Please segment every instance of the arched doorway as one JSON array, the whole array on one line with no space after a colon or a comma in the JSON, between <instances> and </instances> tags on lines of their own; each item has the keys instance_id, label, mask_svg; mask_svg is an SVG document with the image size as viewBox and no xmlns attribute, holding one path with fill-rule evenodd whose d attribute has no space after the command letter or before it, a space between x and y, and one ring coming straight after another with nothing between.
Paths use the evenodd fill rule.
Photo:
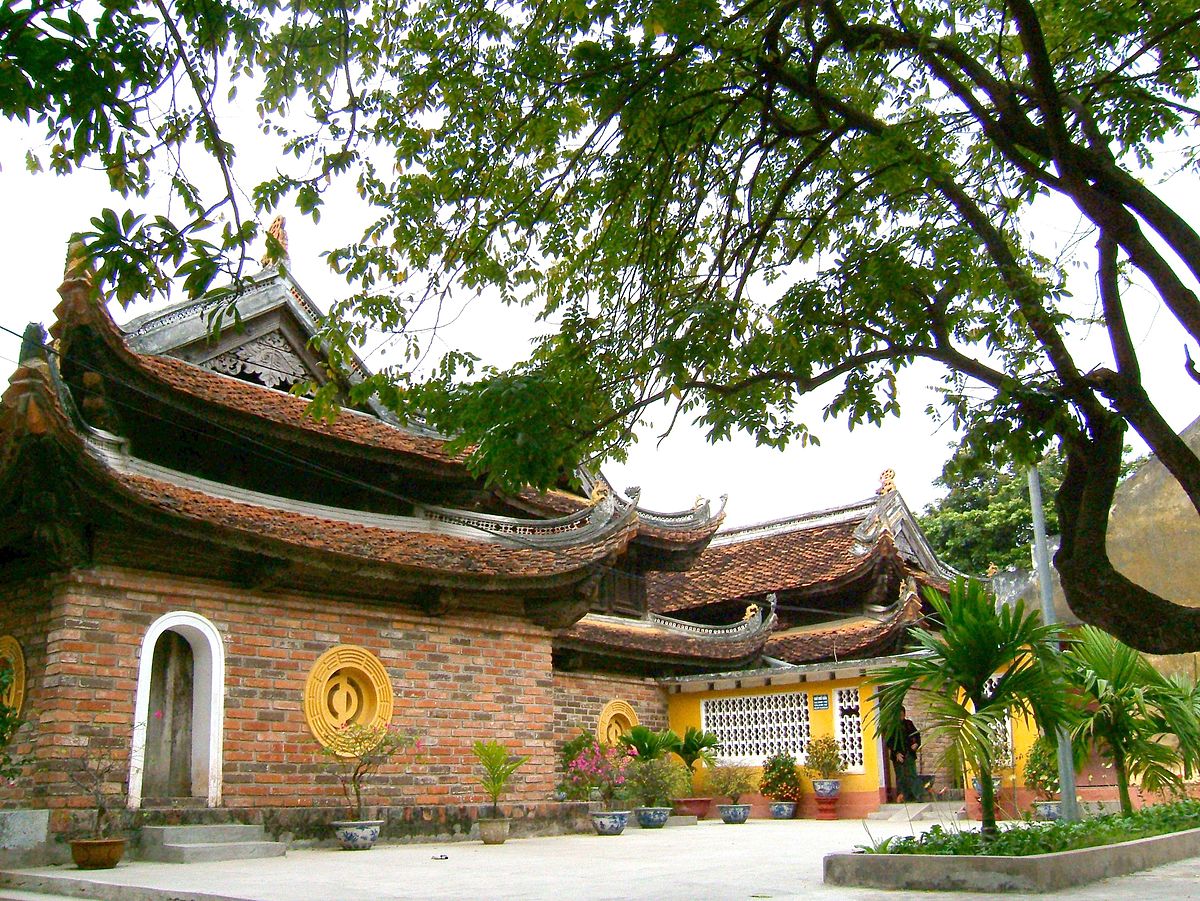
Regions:
<instances>
[{"instance_id":1,"label":"arched doorway","mask_svg":"<svg viewBox=\"0 0 1200 901\"><path fill-rule=\"evenodd\" d=\"M142 791L143 800L193 797L192 765L194 686L194 655L188 641L178 631L166 630L158 637L153 650Z\"/></svg>"},{"instance_id":2,"label":"arched doorway","mask_svg":"<svg viewBox=\"0 0 1200 901\"><path fill-rule=\"evenodd\" d=\"M147 801L202 798L209 807L220 804L224 674L224 651L219 632L211 622L196 614L175 611L160 618L148 630L142 642L130 763L129 808L137 809Z\"/></svg>"}]
</instances>

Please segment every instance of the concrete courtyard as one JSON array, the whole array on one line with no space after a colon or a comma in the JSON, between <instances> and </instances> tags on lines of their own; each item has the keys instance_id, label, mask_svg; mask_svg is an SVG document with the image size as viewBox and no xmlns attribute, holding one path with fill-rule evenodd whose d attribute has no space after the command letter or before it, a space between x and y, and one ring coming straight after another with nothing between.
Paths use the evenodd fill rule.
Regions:
<instances>
[{"instance_id":1,"label":"concrete courtyard","mask_svg":"<svg viewBox=\"0 0 1200 901\"><path fill-rule=\"evenodd\" d=\"M263 860L182 865L128 861L114 870L86 874L68 866L16 871L26 876L53 877L40 894L0 887L0 901L42 901L57 896L149 901L218 901L304 901L418 899L554 899L558 901L600 901L604 899L651 898L661 901L707 899L872 899L937 898L939 893L907 893L825 887L821 880L823 855L848 850L875 837L909 832L905 824L885 823L753 820L742 826L727 826L717 821L653 831L629 829L620 837L578 835L512 840L500 847L464 842L382 845L368 852L346 852L330 849L291 850L286 857ZM1172 901L1200 897L1200 858L1106 881L1053 896L1080 899L1136 898L1140 901ZM957 894L944 897L971 899L995 896Z\"/></svg>"}]
</instances>

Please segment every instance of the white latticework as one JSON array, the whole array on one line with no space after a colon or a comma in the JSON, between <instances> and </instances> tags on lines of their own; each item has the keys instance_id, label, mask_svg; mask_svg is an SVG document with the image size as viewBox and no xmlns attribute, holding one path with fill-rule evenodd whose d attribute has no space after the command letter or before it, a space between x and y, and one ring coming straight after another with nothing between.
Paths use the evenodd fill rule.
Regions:
<instances>
[{"instance_id":1,"label":"white latticework","mask_svg":"<svg viewBox=\"0 0 1200 901\"><path fill-rule=\"evenodd\" d=\"M834 699L834 732L843 762L850 773L864 773L864 750L859 688L840 688L835 690Z\"/></svg>"},{"instance_id":2,"label":"white latticework","mask_svg":"<svg viewBox=\"0 0 1200 901\"><path fill-rule=\"evenodd\" d=\"M1011 723L1011 718L1006 715L1002 721L992 724L992 741L994 750L993 767L1008 768L1014 766L1013 753L1013 745ZM990 698L998 683L1000 676L998 675L988 679L985 683L984 692Z\"/></svg>"},{"instance_id":3,"label":"white latticework","mask_svg":"<svg viewBox=\"0 0 1200 901\"><path fill-rule=\"evenodd\" d=\"M703 700L701 706L701 728L716 735L721 742L717 754L721 760L748 765L760 765L767 757L783 751L790 752L801 762L805 760L810 734L808 694L800 692L790 692L707 699Z\"/></svg>"}]
</instances>

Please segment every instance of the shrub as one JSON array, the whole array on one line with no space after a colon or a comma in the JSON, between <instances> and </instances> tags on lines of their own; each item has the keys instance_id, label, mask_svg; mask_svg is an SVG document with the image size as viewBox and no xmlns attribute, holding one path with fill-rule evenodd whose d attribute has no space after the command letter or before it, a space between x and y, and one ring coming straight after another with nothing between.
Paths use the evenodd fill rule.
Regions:
<instances>
[{"instance_id":1,"label":"shrub","mask_svg":"<svg viewBox=\"0 0 1200 901\"><path fill-rule=\"evenodd\" d=\"M651 758L639 758L630 763L626 780L626 790L639 806L647 807L666 806L669 799L686 795L691 787L690 775L683 764L665 757Z\"/></svg>"},{"instance_id":2,"label":"shrub","mask_svg":"<svg viewBox=\"0 0 1200 901\"><path fill-rule=\"evenodd\" d=\"M921 835L888 837L868 846L858 846L856 852L899 854L1025 856L1112 844L1200 827L1200 801L1186 800L1144 808L1130 815L1117 814L1095 817L1076 822L1024 823L1002 828L991 837L974 830L962 831L935 826Z\"/></svg>"},{"instance_id":3,"label":"shrub","mask_svg":"<svg viewBox=\"0 0 1200 901\"><path fill-rule=\"evenodd\" d=\"M695 765L698 761L708 767L714 766L716 762L716 753L720 747L720 741L716 735L691 726L687 728L677 753L691 772L695 772Z\"/></svg>"},{"instance_id":4,"label":"shrub","mask_svg":"<svg viewBox=\"0 0 1200 901\"><path fill-rule=\"evenodd\" d=\"M1054 741L1043 734L1035 742L1029 750L1024 766L1023 775L1026 786L1035 792L1039 800L1050 800L1059 790L1057 747Z\"/></svg>"},{"instance_id":5,"label":"shrub","mask_svg":"<svg viewBox=\"0 0 1200 901\"><path fill-rule=\"evenodd\" d=\"M767 797L775 800L799 802L801 798L802 786L795 757L787 752L779 752L764 760L759 784L761 792Z\"/></svg>"},{"instance_id":6,"label":"shrub","mask_svg":"<svg viewBox=\"0 0 1200 901\"><path fill-rule=\"evenodd\" d=\"M837 779L845 772L845 768L836 739L831 736L825 735L812 740L808 745L805 768L811 778L828 779Z\"/></svg>"},{"instance_id":7,"label":"shrub","mask_svg":"<svg viewBox=\"0 0 1200 901\"><path fill-rule=\"evenodd\" d=\"M738 804L741 796L755 790L757 781L753 771L750 767L731 765L717 765L710 770L708 776L708 783L709 789L718 795L728 797L732 804Z\"/></svg>"}]
</instances>

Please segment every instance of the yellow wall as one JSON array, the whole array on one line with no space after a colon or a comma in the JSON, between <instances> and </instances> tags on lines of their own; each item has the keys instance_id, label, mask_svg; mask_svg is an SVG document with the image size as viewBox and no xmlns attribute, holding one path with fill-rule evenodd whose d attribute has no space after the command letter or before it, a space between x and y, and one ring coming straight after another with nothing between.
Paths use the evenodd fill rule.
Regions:
<instances>
[{"instance_id":1,"label":"yellow wall","mask_svg":"<svg viewBox=\"0 0 1200 901\"><path fill-rule=\"evenodd\" d=\"M689 726L701 727L701 700L725 697L794 692L808 693L810 738L833 734L833 695L836 688L858 687L860 692L860 712L863 722L864 772L843 774L842 779L842 792L877 791L881 783L879 768L878 740L872 727L874 703L872 690L862 677L844 679L813 681L772 686L673 694L668 696L668 716L670 728L681 736ZM812 710L813 697L817 694L828 694L831 706L824 710ZM806 791L812 792L811 781L803 775ZM695 788L703 789L702 783Z\"/></svg>"}]
</instances>

